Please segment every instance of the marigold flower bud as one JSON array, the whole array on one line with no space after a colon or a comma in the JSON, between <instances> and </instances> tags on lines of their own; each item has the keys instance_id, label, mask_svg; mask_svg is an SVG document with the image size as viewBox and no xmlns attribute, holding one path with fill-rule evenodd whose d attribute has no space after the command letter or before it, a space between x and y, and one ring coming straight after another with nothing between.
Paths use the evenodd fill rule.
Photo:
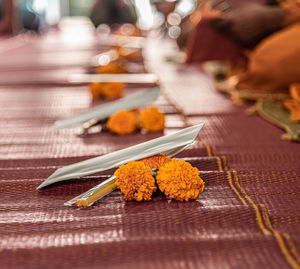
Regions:
<instances>
[{"instance_id":1,"label":"marigold flower bud","mask_svg":"<svg viewBox=\"0 0 300 269\"><path fill-rule=\"evenodd\" d=\"M139 115L140 125L141 128L146 130L149 131L159 131L164 130L165 126L165 115L159 111L156 107L149 107L142 110Z\"/></svg>"},{"instance_id":2,"label":"marigold flower bud","mask_svg":"<svg viewBox=\"0 0 300 269\"><path fill-rule=\"evenodd\" d=\"M159 188L163 193L169 197L176 200L183 201L188 201L191 199L196 199L203 190L204 188L204 184L203 180L199 177L199 170L196 168L191 166L191 164L182 160L178 161L174 159L170 162L169 162L159 169L156 177L156 181Z\"/></svg>"},{"instance_id":3,"label":"marigold flower bud","mask_svg":"<svg viewBox=\"0 0 300 269\"><path fill-rule=\"evenodd\" d=\"M126 164L121 166L116 170L114 174L116 177L116 184L123 194L125 200L147 201L151 200L152 193L156 191L155 179L151 174L151 169L143 163L139 161L131 161Z\"/></svg>"}]
</instances>

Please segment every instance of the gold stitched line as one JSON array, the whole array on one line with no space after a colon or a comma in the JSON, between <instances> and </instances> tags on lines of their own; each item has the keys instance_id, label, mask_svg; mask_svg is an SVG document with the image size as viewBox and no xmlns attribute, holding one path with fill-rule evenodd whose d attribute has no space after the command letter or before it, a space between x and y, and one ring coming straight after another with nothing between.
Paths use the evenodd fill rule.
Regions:
<instances>
[{"instance_id":1,"label":"gold stitched line","mask_svg":"<svg viewBox=\"0 0 300 269\"><path fill-rule=\"evenodd\" d=\"M212 157L211 150L208 144L205 142L199 137L199 140L197 137L197 140L198 144L202 147L204 146L206 149L208 156L208 157Z\"/></svg>"},{"instance_id":2,"label":"gold stitched line","mask_svg":"<svg viewBox=\"0 0 300 269\"><path fill-rule=\"evenodd\" d=\"M264 204L260 204L260 205L262 212L263 218L265 222L267 227L268 227L273 233L274 229L272 226L267 210Z\"/></svg>"},{"instance_id":3,"label":"gold stitched line","mask_svg":"<svg viewBox=\"0 0 300 269\"><path fill-rule=\"evenodd\" d=\"M275 230L273 228L271 224L270 220L266 214L266 210L263 210L263 216L265 220L266 225L270 228L274 235L277 241L282 252L291 266L295 269L299 269L300 268L298 264L291 256L285 245L283 240L279 233ZM257 206L246 192L241 186L238 179L237 172L233 171L235 182L238 187L245 197L253 207L256 213L256 219L260 228L264 234L269 235L271 234L269 230L266 229L262 221L262 218L259 210ZM215 146L212 146L212 151L209 145L201 139L201 141L205 146L207 151L208 157L216 156L219 169L220 171L224 170L222 168L221 159L217 155ZM181 116L185 126L189 126L188 118L184 114L181 109L178 108L176 104L171 101L165 93L166 99L172 104L178 114ZM238 191L234 186L232 182L232 177L230 171L227 171L228 180L231 187L238 196L241 201L244 205L247 205L246 201L242 197ZM228 168L225 156L222 156L225 172ZM296 251L296 254L298 254L295 246L292 250ZM293 241L287 240L288 243Z\"/></svg>"},{"instance_id":4,"label":"gold stitched line","mask_svg":"<svg viewBox=\"0 0 300 269\"><path fill-rule=\"evenodd\" d=\"M198 144L202 147L203 145L206 149L208 156L208 157L212 157L211 149L209 145L210 144L207 144L199 135L199 139L197 136L197 140Z\"/></svg>"},{"instance_id":5,"label":"gold stitched line","mask_svg":"<svg viewBox=\"0 0 300 269\"><path fill-rule=\"evenodd\" d=\"M291 255L289 252L289 251L285 244L283 239L277 230L274 229L271 223L270 218L268 212L266 208L262 203L260 206L262 211L264 220L267 226L272 232L278 244L281 251L285 257L288 263L295 269L299 269L300 267L300 266L297 262Z\"/></svg>"},{"instance_id":6,"label":"gold stitched line","mask_svg":"<svg viewBox=\"0 0 300 269\"><path fill-rule=\"evenodd\" d=\"M263 218L267 226L272 232L275 237L278 244L281 250L287 261L292 267L294 269L300 269L300 267L298 263L300 259L296 248L288 234L284 234L286 240L293 255L296 257L297 261L291 256L280 234L272 227L270 219L266 208L262 204L261 206ZM265 227L263 223L261 214L258 207L242 187L239 182L237 171L233 171L235 182L238 187L245 197L247 199L254 209L256 214L256 218L258 225L262 231L266 235L271 235L271 232L267 229ZM243 204L243 205L247 205L246 201L243 198L233 184L232 179L231 173L228 169L227 160L225 156L221 156L224 166L224 170L227 171L227 175L230 186L237 195ZM203 143L207 150L208 156L211 157L212 155L216 157L219 169L219 171L223 171L221 160L217 155L215 146L212 146L212 152L209 145L210 144L205 143L201 138L199 143ZM186 119L185 115L182 116Z\"/></svg>"},{"instance_id":7,"label":"gold stitched line","mask_svg":"<svg viewBox=\"0 0 300 269\"><path fill-rule=\"evenodd\" d=\"M212 146L212 152L213 156L217 156L216 149L216 147L214 146Z\"/></svg>"},{"instance_id":8,"label":"gold stitched line","mask_svg":"<svg viewBox=\"0 0 300 269\"><path fill-rule=\"evenodd\" d=\"M208 143L207 145L207 143L203 141L203 143L205 146L207 151L208 157L212 157L211 149L209 145Z\"/></svg>"},{"instance_id":9,"label":"gold stitched line","mask_svg":"<svg viewBox=\"0 0 300 269\"><path fill-rule=\"evenodd\" d=\"M239 181L236 170L235 172L234 170L233 173L235 181L236 186L238 187L241 192L252 206L254 209L255 210L257 223L259 227L265 235L271 235L271 232L265 228L264 223L263 225L262 217L260 213L259 209L252 199L250 197L246 192L241 186L239 182Z\"/></svg>"},{"instance_id":10,"label":"gold stitched line","mask_svg":"<svg viewBox=\"0 0 300 269\"><path fill-rule=\"evenodd\" d=\"M211 150L209 145L205 143L206 145L208 156L208 157L212 157Z\"/></svg>"},{"instance_id":11,"label":"gold stitched line","mask_svg":"<svg viewBox=\"0 0 300 269\"><path fill-rule=\"evenodd\" d=\"M300 264L300 257L296 247L293 242L289 234L285 233L283 234L285 239L286 240L291 252L294 256L299 264Z\"/></svg>"},{"instance_id":12,"label":"gold stitched line","mask_svg":"<svg viewBox=\"0 0 300 269\"><path fill-rule=\"evenodd\" d=\"M198 143L200 146L204 146L206 149L208 156L208 157L212 157L211 149L209 145L210 144L208 144L205 142L200 138L198 139Z\"/></svg>"},{"instance_id":13,"label":"gold stitched line","mask_svg":"<svg viewBox=\"0 0 300 269\"><path fill-rule=\"evenodd\" d=\"M227 160L226 156L222 155L224 156L221 156L223 163L224 171L228 171L228 167Z\"/></svg>"},{"instance_id":14,"label":"gold stitched line","mask_svg":"<svg viewBox=\"0 0 300 269\"><path fill-rule=\"evenodd\" d=\"M223 171L222 164L220 157L217 156L215 157L216 159L219 171Z\"/></svg>"},{"instance_id":15,"label":"gold stitched line","mask_svg":"<svg viewBox=\"0 0 300 269\"><path fill-rule=\"evenodd\" d=\"M242 197L238 191L234 186L232 182L232 178L231 173L230 171L227 171L227 176L229 183L229 184L232 189L237 195L243 204L243 205L247 206L247 203L246 202Z\"/></svg>"}]
</instances>

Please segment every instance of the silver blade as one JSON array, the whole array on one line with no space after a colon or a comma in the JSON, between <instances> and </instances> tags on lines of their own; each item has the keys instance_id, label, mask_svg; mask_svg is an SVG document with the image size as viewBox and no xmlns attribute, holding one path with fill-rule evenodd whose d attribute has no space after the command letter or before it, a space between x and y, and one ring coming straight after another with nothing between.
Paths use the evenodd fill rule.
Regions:
<instances>
[{"instance_id":1,"label":"silver blade","mask_svg":"<svg viewBox=\"0 0 300 269\"><path fill-rule=\"evenodd\" d=\"M141 92L141 93L136 94L105 104L95 107L87 111L55 122L53 129L56 130L67 128L92 120L100 120L105 119L120 110L128 110L136 108L155 101L158 97L160 92L160 88L154 88L154 89Z\"/></svg>"},{"instance_id":2,"label":"silver blade","mask_svg":"<svg viewBox=\"0 0 300 269\"><path fill-rule=\"evenodd\" d=\"M120 73L122 74L73 74L68 76L68 82L73 83L85 83L100 82L105 83L110 82L131 83L146 84L153 83L157 83L158 81L158 77L156 74L150 73L144 73L126 74Z\"/></svg>"},{"instance_id":3,"label":"silver blade","mask_svg":"<svg viewBox=\"0 0 300 269\"><path fill-rule=\"evenodd\" d=\"M186 128L175 133L157 138L140 144L117 151L67 166L58 169L40 185L37 189L39 189L51 184L62 181L93 174L116 167L133 160L138 160L161 153L163 154L170 155L181 150L188 145L193 143L204 124L201 124Z\"/></svg>"}]
</instances>

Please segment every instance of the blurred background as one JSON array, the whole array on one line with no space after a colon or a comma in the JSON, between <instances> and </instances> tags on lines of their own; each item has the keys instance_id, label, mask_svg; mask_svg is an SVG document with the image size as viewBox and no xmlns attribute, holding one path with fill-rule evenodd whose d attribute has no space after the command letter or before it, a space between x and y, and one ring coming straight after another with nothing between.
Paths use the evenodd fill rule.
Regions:
<instances>
[{"instance_id":1,"label":"blurred background","mask_svg":"<svg viewBox=\"0 0 300 269\"><path fill-rule=\"evenodd\" d=\"M171 0L167 1L149 0L84 0L86 1L78 0L0 0L0 30L2 34L15 34L20 32L29 31L38 33L42 33L58 25L61 19L65 17L76 17L80 16L89 17L96 28L101 24L107 24L111 26L120 23L137 23L140 29L147 31L154 28L167 26L171 35L179 36L179 31L178 26L183 18L193 12L197 5L197 0Z\"/></svg>"},{"instance_id":2,"label":"blurred background","mask_svg":"<svg viewBox=\"0 0 300 269\"><path fill-rule=\"evenodd\" d=\"M176 45L167 60L188 64L202 64L211 61L218 61L218 65L211 66L216 70L217 78L230 78L232 85L242 89L261 90L266 91L267 95L271 92L282 92L287 93L292 83L299 83L300 73L300 2L296 0L84 0L0 0L0 34L8 36L21 34L22 38L30 35L43 36L52 31L58 32L73 45L77 42L86 43L89 35L91 39L97 37L99 43L104 44L103 39L110 34L146 37L162 37ZM286 69L280 68L283 62ZM72 35L66 35L66 32L70 33L72 28Z\"/></svg>"}]
</instances>

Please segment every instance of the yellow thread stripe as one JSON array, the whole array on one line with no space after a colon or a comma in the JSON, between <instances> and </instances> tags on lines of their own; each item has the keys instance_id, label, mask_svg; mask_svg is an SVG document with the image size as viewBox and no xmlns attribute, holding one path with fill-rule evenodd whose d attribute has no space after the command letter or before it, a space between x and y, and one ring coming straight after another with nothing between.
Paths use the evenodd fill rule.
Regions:
<instances>
[{"instance_id":1,"label":"yellow thread stripe","mask_svg":"<svg viewBox=\"0 0 300 269\"><path fill-rule=\"evenodd\" d=\"M205 145L207 151L208 157L212 157L211 149L210 148L209 144L208 144L204 142L204 146Z\"/></svg>"},{"instance_id":2,"label":"yellow thread stripe","mask_svg":"<svg viewBox=\"0 0 300 269\"><path fill-rule=\"evenodd\" d=\"M256 215L256 219L259 227L265 235L271 235L271 232L265 228L264 224L263 223L261 215L258 207L257 206L246 192L241 186L239 182L239 181L236 170L235 172L234 170L233 173L235 181L236 186L238 187L241 192L252 206L254 208Z\"/></svg>"},{"instance_id":3,"label":"yellow thread stripe","mask_svg":"<svg viewBox=\"0 0 300 269\"><path fill-rule=\"evenodd\" d=\"M223 171L221 159L220 158L216 156L215 158L216 158L217 163L219 171Z\"/></svg>"},{"instance_id":4,"label":"yellow thread stripe","mask_svg":"<svg viewBox=\"0 0 300 269\"><path fill-rule=\"evenodd\" d=\"M284 237L287 242L291 252L294 256L299 264L300 264L300 257L296 247L293 242L289 234L285 233L284 232Z\"/></svg>"},{"instance_id":5,"label":"yellow thread stripe","mask_svg":"<svg viewBox=\"0 0 300 269\"><path fill-rule=\"evenodd\" d=\"M198 141L198 143L200 146L204 146L205 147L207 151L208 157L212 157L212 154L210 146L200 138Z\"/></svg>"},{"instance_id":6,"label":"yellow thread stripe","mask_svg":"<svg viewBox=\"0 0 300 269\"><path fill-rule=\"evenodd\" d=\"M228 170L227 160L225 156L221 156L223 162L223 166L225 171L229 171Z\"/></svg>"},{"instance_id":7,"label":"yellow thread stripe","mask_svg":"<svg viewBox=\"0 0 300 269\"><path fill-rule=\"evenodd\" d=\"M275 237L281 251L285 257L287 261L292 267L294 269L299 269L300 267L300 266L297 262L291 255L288 250L285 244L283 239L277 230L274 229L271 223L268 212L264 205L262 203L261 205L261 209L263 213L263 217L265 222L267 226L272 232Z\"/></svg>"},{"instance_id":8,"label":"yellow thread stripe","mask_svg":"<svg viewBox=\"0 0 300 269\"><path fill-rule=\"evenodd\" d=\"M263 205L265 204L260 204L261 209L263 217L264 220L267 227L268 227L273 233L274 229L272 226L267 210L265 206Z\"/></svg>"},{"instance_id":9,"label":"yellow thread stripe","mask_svg":"<svg viewBox=\"0 0 300 269\"><path fill-rule=\"evenodd\" d=\"M232 182L232 178L230 170L229 172L228 170L227 175L229 183L230 186L237 195L243 204L243 205L247 206L247 203L246 202L242 197L238 191L234 186Z\"/></svg>"},{"instance_id":10,"label":"yellow thread stripe","mask_svg":"<svg viewBox=\"0 0 300 269\"><path fill-rule=\"evenodd\" d=\"M212 146L212 152L213 156L217 156L216 149L216 147L214 146Z\"/></svg>"}]
</instances>

